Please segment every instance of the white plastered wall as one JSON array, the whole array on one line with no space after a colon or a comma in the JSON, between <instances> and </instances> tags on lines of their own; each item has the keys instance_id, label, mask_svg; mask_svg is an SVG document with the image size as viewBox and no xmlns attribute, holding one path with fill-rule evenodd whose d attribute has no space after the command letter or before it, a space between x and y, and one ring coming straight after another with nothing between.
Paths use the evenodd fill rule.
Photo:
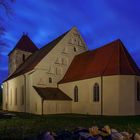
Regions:
<instances>
[{"instance_id":1,"label":"white plastered wall","mask_svg":"<svg viewBox=\"0 0 140 140\"><path fill-rule=\"evenodd\" d=\"M51 100L53 101L49 100L45 100L43 103L43 114L59 114L72 113L72 104L71 103L73 102L69 101L63 101Z\"/></svg>"},{"instance_id":2,"label":"white plastered wall","mask_svg":"<svg viewBox=\"0 0 140 140\"><path fill-rule=\"evenodd\" d=\"M119 100L119 115L135 115L135 104L136 98L135 100L136 91L135 93L136 89L135 80L135 76L132 75L128 76L122 75L124 76L120 76L120 85Z\"/></svg>"},{"instance_id":3,"label":"white plastered wall","mask_svg":"<svg viewBox=\"0 0 140 140\"><path fill-rule=\"evenodd\" d=\"M8 94L9 96L8 91L8 83L6 82L4 83L3 83L2 96L2 106L3 110L8 110Z\"/></svg>"},{"instance_id":4,"label":"white plastered wall","mask_svg":"<svg viewBox=\"0 0 140 140\"><path fill-rule=\"evenodd\" d=\"M131 75L117 75L113 76L104 76L102 81L103 85L103 97L102 95L103 101L103 115L135 115L135 106L137 105L137 111L138 113L139 103L136 103L136 99L135 98L136 94L135 91L136 87L135 82L135 76ZM74 96L74 87L77 86L78 86L79 92L79 102L76 102L72 101L72 113L90 114L99 115L101 114L101 97L100 98L100 102L94 103L92 99L93 99L93 85L96 83L98 83L100 87L100 92L101 90L101 77L97 77L99 78L94 78L78 81L71 82L62 84L59 84L59 88L63 91L69 96L73 99L74 99L73 94ZM101 91L100 94L101 95Z\"/></svg>"},{"instance_id":5,"label":"white plastered wall","mask_svg":"<svg viewBox=\"0 0 140 140\"><path fill-rule=\"evenodd\" d=\"M19 76L11 80L7 80L9 81L3 83L4 86L3 91L3 109L6 110L12 111L23 112L25 111L25 102L24 103L23 105L22 102L22 86L24 86L24 79L23 75L21 76ZM17 96L16 95L16 88L17 90ZM15 99L16 101L16 97L17 99L17 103L16 103ZM25 98L24 100L25 101Z\"/></svg>"},{"instance_id":6,"label":"white plastered wall","mask_svg":"<svg viewBox=\"0 0 140 140\"><path fill-rule=\"evenodd\" d=\"M100 97L100 101L98 102L94 102L93 99L93 88L95 83L98 83L99 85L99 89L101 92L101 78L99 77L97 78L95 78L83 80L72 82L67 83L63 84L59 84L59 88L70 97L73 99L74 99L74 88L76 85L78 88L78 102L74 102L74 100L72 102L72 113L85 114L89 114L100 115L101 113L101 95Z\"/></svg>"},{"instance_id":7,"label":"white plastered wall","mask_svg":"<svg viewBox=\"0 0 140 140\"><path fill-rule=\"evenodd\" d=\"M4 88L3 89L3 110L15 111L20 112L25 112L37 114L41 114L41 99L39 95L36 92L32 86L32 78L30 74L28 73L29 74L19 76L13 79L6 81L8 82L3 83ZM24 104L22 104L22 100L21 102L23 96L22 93L22 85L24 88ZM15 90L17 87L17 104L15 104L15 97L16 99Z\"/></svg>"},{"instance_id":8,"label":"white plastered wall","mask_svg":"<svg viewBox=\"0 0 140 140\"><path fill-rule=\"evenodd\" d=\"M118 114L119 112L119 104L118 106L119 100L119 91L120 93L119 86L119 76L115 75L117 76L107 76L103 77L103 115L120 115Z\"/></svg>"},{"instance_id":9,"label":"white plastered wall","mask_svg":"<svg viewBox=\"0 0 140 140\"><path fill-rule=\"evenodd\" d=\"M9 74L12 74L23 62L23 53L25 55L25 59L26 59L33 53L25 51L24 51L17 49L13 51L9 56Z\"/></svg>"},{"instance_id":10,"label":"white plastered wall","mask_svg":"<svg viewBox=\"0 0 140 140\"><path fill-rule=\"evenodd\" d=\"M34 73L28 74L28 82L29 80L28 85L29 89L28 87L29 91L28 89L28 105L30 106L29 111L30 113L37 114L42 114L42 111L41 98L33 87L33 82L34 76L37 74L33 72Z\"/></svg>"}]
</instances>

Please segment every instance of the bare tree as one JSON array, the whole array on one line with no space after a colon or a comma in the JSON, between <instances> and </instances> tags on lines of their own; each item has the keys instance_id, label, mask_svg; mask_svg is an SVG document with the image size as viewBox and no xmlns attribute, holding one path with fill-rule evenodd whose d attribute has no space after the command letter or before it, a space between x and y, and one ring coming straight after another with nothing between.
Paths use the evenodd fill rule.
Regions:
<instances>
[{"instance_id":1,"label":"bare tree","mask_svg":"<svg viewBox=\"0 0 140 140\"><path fill-rule=\"evenodd\" d=\"M0 0L0 8L3 9L7 16L9 16L13 14L13 11L10 5L10 3L14 2L16 0ZM3 21L4 21L4 19L0 14L0 47L2 45L6 45L5 42L2 41L1 38L4 34L6 31L6 29L5 29Z\"/></svg>"},{"instance_id":2,"label":"bare tree","mask_svg":"<svg viewBox=\"0 0 140 140\"><path fill-rule=\"evenodd\" d=\"M0 6L5 10L6 14L11 14L12 12L12 10L9 4L9 2L13 2L13 0L0 0Z\"/></svg>"}]
</instances>

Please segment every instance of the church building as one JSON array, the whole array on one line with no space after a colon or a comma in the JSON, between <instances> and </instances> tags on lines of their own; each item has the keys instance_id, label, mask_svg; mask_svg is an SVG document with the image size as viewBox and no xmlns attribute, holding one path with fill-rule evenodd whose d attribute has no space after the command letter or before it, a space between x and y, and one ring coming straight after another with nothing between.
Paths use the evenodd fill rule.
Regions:
<instances>
[{"instance_id":1,"label":"church building","mask_svg":"<svg viewBox=\"0 0 140 140\"><path fill-rule=\"evenodd\" d=\"M140 115L140 72L139 68L123 44L119 39L93 50L88 50L87 46L78 30L74 27L49 43L39 49L32 41L27 34L24 34L17 43L12 51L8 54L9 60L9 76L3 83L3 110L19 112L24 112L36 114L58 114L73 113L80 114L103 115Z\"/></svg>"}]
</instances>

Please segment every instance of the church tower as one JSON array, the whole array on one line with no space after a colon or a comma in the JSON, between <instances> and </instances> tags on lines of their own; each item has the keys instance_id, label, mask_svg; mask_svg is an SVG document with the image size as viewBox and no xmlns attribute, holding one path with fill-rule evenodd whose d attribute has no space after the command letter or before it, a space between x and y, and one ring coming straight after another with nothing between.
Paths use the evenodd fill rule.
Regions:
<instances>
[{"instance_id":1,"label":"church tower","mask_svg":"<svg viewBox=\"0 0 140 140\"><path fill-rule=\"evenodd\" d=\"M33 53L38 50L38 49L32 41L28 36L27 34L23 34L19 41L17 43L13 50L8 54L9 58L9 75L13 74L18 67L25 62L28 57Z\"/></svg>"}]
</instances>

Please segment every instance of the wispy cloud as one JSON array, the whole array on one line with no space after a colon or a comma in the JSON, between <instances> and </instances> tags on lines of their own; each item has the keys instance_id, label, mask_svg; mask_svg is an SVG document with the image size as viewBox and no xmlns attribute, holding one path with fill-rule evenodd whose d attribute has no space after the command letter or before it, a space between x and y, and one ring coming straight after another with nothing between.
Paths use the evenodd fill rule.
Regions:
<instances>
[{"instance_id":1,"label":"wispy cloud","mask_svg":"<svg viewBox=\"0 0 140 140\"><path fill-rule=\"evenodd\" d=\"M38 47L41 47L48 42L60 34L71 28L73 26L77 26L80 31L82 35L85 39L89 48L92 49L96 48L118 38L122 39L127 48L133 56L137 63L140 65L140 61L139 59L138 52L140 52L139 42L140 38L139 34L140 30L139 26L140 24L140 8L139 10L140 1L138 0L134 1L130 0L116 0L118 1L112 0L85 0L87 1L79 0L34 0L30 0L19 1L17 0L15 4L11 5L15 13L10 19L6 17L4 22L7 32L3 38L3 39L8 45L4 47L0 46L0 54L2 58L2 61L0 61L0 74L5 73L0 80L0 81L6 76L7 70L7 58L6 56L10 50L14 47L18 39L19 39L23 32L28 32L29 35Z\"/></svg>"}]
</instances>

